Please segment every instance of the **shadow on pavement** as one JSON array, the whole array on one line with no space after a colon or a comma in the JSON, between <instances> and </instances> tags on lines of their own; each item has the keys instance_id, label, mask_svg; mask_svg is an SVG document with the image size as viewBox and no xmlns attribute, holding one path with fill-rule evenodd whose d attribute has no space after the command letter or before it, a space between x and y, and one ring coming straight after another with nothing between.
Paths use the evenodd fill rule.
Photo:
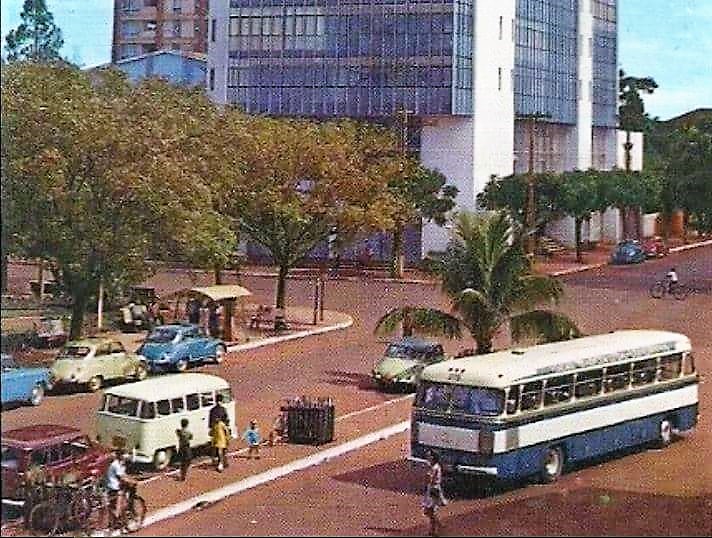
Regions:
<instances>
[{"instance_id":1,"label":"shadow on pavement","mask_svg":"<svg viewBox=\"0 0 712 538\"><path fill-rule=\"evenodd\" d=\"M335 370L330 370L323 372L330 378L324 381L330 384L342 386L351 385L355 386L361 390L371 390L376 392L377 388L369 375L361 373Z\"/></svg>"}]
</instances>

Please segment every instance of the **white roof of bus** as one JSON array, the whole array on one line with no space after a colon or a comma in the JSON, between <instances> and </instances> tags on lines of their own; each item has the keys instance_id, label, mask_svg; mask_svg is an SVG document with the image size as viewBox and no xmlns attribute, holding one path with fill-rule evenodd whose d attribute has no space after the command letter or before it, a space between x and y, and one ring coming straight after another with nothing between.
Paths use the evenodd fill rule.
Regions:
<instances>
[{"instance_id":1,"label":"white roof of bus","mask_svg":"<svg viewBox=\"0 0 712 538\"><path fill-rule=\"evenodd\" d=\"M427 381L446 382L476 386L503 388L530 378L604 364L628 358L676 350L684 351L690 349L690 340L682 334L664 331L648 330L625 330L599 335L591 336L560 342L498 352L482 355L444 361L428 367L423 370L421 379Z\"/></svg>"},{"instance_id":2,"label":"white roof of bus","mask_svg":"<svg viewBox=\"0 0 712 538\"><path fill-rule=\"evenodd\" d=\"M194 392L210 391L228 388L229 384L222 378L211 375L196 373L183 373L157 377L134 383L125 384L106 389L105 393L123 397L152 401L157 401L175 397Z\"/></svg>"}]
</instances>

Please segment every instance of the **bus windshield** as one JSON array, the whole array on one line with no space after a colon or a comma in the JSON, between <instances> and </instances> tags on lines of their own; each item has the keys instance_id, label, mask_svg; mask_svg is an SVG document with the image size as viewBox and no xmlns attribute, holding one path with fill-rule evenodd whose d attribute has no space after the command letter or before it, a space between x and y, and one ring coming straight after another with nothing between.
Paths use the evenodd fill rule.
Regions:
<instances>
[{"instance_id":1,"label":"bus windshield","mask_svg":"<svg viewBox=\"0 0 712 538\"><path fill-rule=\"evenodd\" d=\"M504 391L495 389L436 383L424 382L419 388L416 400L416 406L424 409L459 414L487 416L496 416L502 413L504 400Z\"/></svg>"}]
</instances>

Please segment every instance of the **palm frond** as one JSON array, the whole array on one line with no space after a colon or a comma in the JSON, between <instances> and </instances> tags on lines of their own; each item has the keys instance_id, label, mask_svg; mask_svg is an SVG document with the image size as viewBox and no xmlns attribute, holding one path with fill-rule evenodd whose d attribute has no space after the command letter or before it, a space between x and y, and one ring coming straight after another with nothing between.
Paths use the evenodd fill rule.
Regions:
<instances>
[{"instance_id":1,"label":"palm frond","mask_svg":"<svg viewBox=\"0 0 712 538\"><path fill-rule=\"evenodd\" d=\"M519 278L516 293L516 297L512 304L513 310L522 312L530 310L536 306L545 303L557 303L563 294L563 289L559 281L551 277L544 275L524 275Z\"/></svg>"},{"instance_id":2,"label":"palm frond","mask_svg":"<svg viewBox=\"0 0 712 538\"><path fill-rule=\"evenodd\" d=\"M395 308L386 313L377 321L374 333L378 335L385 335L395 333L400 326L408 327L421 334L443 336L450 338L462 338L461 321L456 317L436 309L406 306L406 307Z\"/></svg>"},{"instance_id":3,"label":"palm frond","mask_svg":"<svg viewBox=\"0 0 712 538\"><path fill-rule=\"evenodd\" d=\"M511 336L513 341L520 341L528 337L533 337L540 343L554 342L576 338L583 336L581 332L573 321L567 316L562 314L544 310L534 310L520 315L512 316L510 323Z\"/></svg>"}]
</instances>

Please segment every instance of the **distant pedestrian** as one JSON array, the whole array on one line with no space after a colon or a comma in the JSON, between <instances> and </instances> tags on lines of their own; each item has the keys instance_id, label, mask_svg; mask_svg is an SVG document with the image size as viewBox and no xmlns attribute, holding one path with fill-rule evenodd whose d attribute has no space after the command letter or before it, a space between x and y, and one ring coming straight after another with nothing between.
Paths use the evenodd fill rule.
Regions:
<instances>
[{"instance_id":1,"label":"distant pedestrian","mask_svg":"<svg viewBox=\"0 0 712 538\"><path fill-rule=\"evenodd\" d=\"M428 481L423 501L423 508L425 516L429 519L430 526L429 531L429 536L437 536L437 530L440 525L436 513L438 508L447 504L448 501L444 497L442 489L442 468L439 453L432 451L429 456L430 468L428 474Z\"/></svg>"},{"instance_id":2,"label":"distant pedestrian","mask_svg":"<svg viewBox=\"0 0 712 538\"><path fill-rule=\"evenodd\" d=\"M227 463L226 453L229 441L230 431L226 423L222 420L218 420L214 424L211 430L211 439L212 445L215 451L217 463L217 469L220 473L228 466Z\"/></svg>"},{"instance_id":3,"label":"distant pedestrian","mask_svg":"<svg viewBox=\"0 0 712 538\"><path fill-rule=\"evenodd\" d=\"M183 418L181 421L181 428L176 430L176 434L178 438L178 455L180 463L180 480L185 481L188 469L192 460L192 450L190 445L193 435L188 429L189 422L187 418Z\"/></svg>"},{"instance_id":4,"label":"distant pedestrian","mask_svg":"<svg viewBox=\"0 0 712 538\"><path fill-rule=\"evenodd\" d=\"M243 439L247 442L248 446L248 453L247 458L252 459L253 455L258 459L260 459L259 451L259 447L261 442L261 438L257 424L255 420L252 420L248 428L243 434Z\"/></svg>"},{"instance_id":5,"label":"distant pedestrian","mask_svg":"<svg viewBox=\"0 0 712 538\"><path fill-rule=\"evenodd\" d=\"M194 324L199 324L200 318L200 304L198 300L192 297L188 302L186 306L186 311L189 323Z\"/></svg>"},{"instance_id":6,"label":"distant pedestrian","mask_svg":"<svg viewBox=\"0 0 712 538\"><path fill-rule=\"evenodd\" d=\"M276 418L269 436L269 445L273 446L284 441L287 436L287 425L288 419L286 407L281 407L278 416Z\"/></svg>"},{"instance_id":7,"label":"distant pedestrian","mask_svg":"<svg viewBox=\"0 0 712 538\"><path fill-rule=\"evenodd\" d=\"M218 307L215 303L211 303L209 307L208 319L209 331L209 335L213 337L219 337L219 318Z\"/></svg>"},{"instance_id":8,"label":"distant pedestrian","mask_svg":"<svg viewBox=\"0 0 712 538\"><path fill-rule=\"evenodd\" d=\"M210 310L208 301L205 301L200 308L199 313L199 323L205 335L209 334L210 326L209 327L210 314Z\"/></svg>"},{"instance_id":9,"label":"distant pedestrian","mask_svg":"<svg viewBox=\"0 0 712 538\"><path fill-rule=\"evenodd\" d=\"M216 422L220 420L223 421L229 428L230 424L229 417L225 408L222 404L224 400L223 394L218 393L216 397L216 403L211 409L209 413L209 422L208 426L211 430Z\"/></svg>"}]
</instances>

